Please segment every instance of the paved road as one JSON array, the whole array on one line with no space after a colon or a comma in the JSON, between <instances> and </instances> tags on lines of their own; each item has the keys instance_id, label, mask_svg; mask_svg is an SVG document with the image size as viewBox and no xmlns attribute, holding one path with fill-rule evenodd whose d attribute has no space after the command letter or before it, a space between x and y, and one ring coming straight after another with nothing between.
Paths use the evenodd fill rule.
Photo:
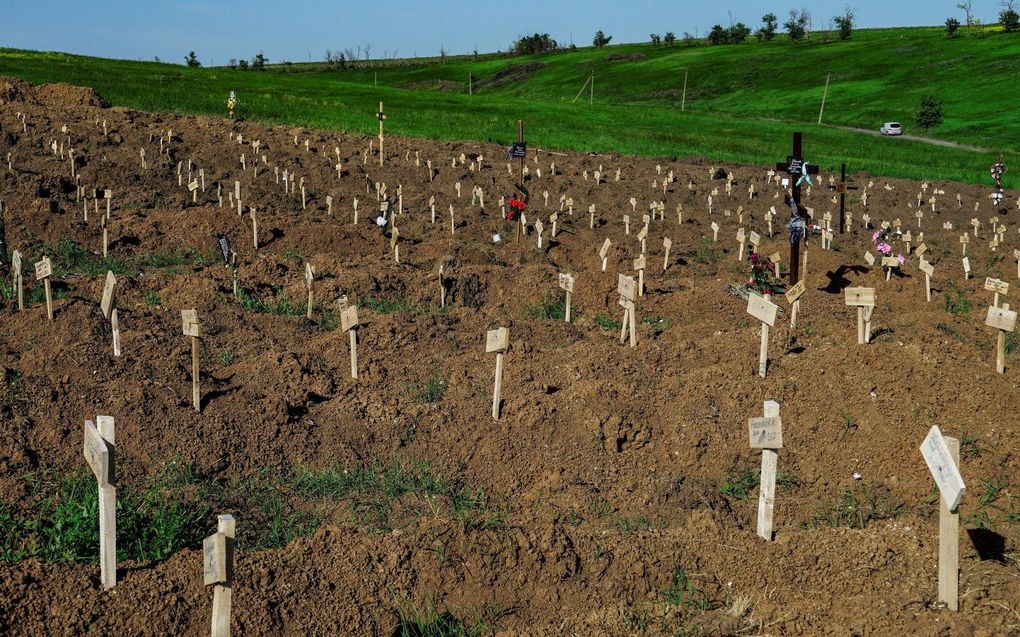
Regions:
<instances>
[{"instance_id":1,"label":"paved road","mask_svg":"<svg viewBox=\"0 0 1020 637\"><path fill-rule=\"evenodd\" d=\"M994 153L995 151L989 149L962 144L950 141L923 137L913 135L903 134L897 137L906 140L915 141L928 144L966 150L981 153ZM858 132L874 136L882 136L882 134L877 130L840 126L833 127L845 130Z\"/></svg>"}]
</instances>

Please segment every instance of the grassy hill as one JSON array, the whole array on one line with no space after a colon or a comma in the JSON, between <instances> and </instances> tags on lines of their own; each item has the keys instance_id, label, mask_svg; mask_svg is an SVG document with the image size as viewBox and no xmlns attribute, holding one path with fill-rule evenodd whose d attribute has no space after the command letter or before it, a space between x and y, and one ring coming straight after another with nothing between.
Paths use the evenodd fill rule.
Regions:
<instances>
[{"instance_id":1,"label":"grassy hill","mask_svg":"<svg viewBox=\"0 0 1020 637\"><path fill-rule=\"evenodd\" d=\"M100 59L62 54L0 49L0 72L37 83L60 81L95 87L109 102L149 111L221 115L228 91L238 91L241 116L266 122L372 133L377 126L374 116L378 100L385 101L390 133L446 139L482 139L510 143L516 134L515 120L525 119L529 143L545 148L658 155L704 155L718 160L772 162L786 157L792 130L804 130L807 158L830 168L845 160L851 170L911 178L985 182L992 155L895 139L875 138L836 126L876 129L886 120L900 120L915 134L914 114L923 94L931 92L943 99L946 122L927 134L941 139L1007 152L1007 163L1016 164L1020 116L1014 105L1020 94L1013 78L1020 76L1020 35L978 29L949 40L940 28L858 30L851 41L840 42L817 31L810 42L794 43L781 36L772 42L721 46L632 44L535 56L489 56L362 63L355 69L330 69L321 64L277 64L262 72ZM593 70L595 74L594 104L588 106L588 94L571 103ZM823 127L815 124L827 73L831 80ZM686 110L679 111L685 70L689 74ZM474 95L468 95L468 77L474 78Z\"/></svg>"}]
</instances>

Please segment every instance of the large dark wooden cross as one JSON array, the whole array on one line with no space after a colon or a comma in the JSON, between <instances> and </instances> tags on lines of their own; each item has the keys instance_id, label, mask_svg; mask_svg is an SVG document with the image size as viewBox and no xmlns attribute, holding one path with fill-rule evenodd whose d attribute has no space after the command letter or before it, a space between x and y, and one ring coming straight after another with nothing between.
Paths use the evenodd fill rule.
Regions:
<instances>
[{"instance_id":1,"label":"large dark wooden cross","mask_svg":"<svg viewBox=\"0 0 1020 637\"><path fill-rule=\"evenodd\" d=\"M846 229L845 212L845 203L846 195L848 190L857 190L858 186L854 183L846 181L846 163L841 163L841 178L836 187L836 190L839 195L840 202L839 231L842 235Z\"/></svg>"},{"instance_id":2,"label":"large dark wooden cross","mask_svg":"<svg viewBox=\"0 0 1020 637\"><path fill-rule=\"evenodd\" d=\"M802 132L794 132L793 137L793 150L791 155L787 157L787 162L776 163L776 169L789 175L791 185L792 199L797 205L797 215L807 222L808 218L806 210L801 207L801 183L806 181L810 184L810 176L818 174L819 170L818 166L805 162L803 158L802 145ZM795 285L800 279L800 241L791 243L790 256L790 286ZM806 242L807 230L801 239Z\"/></svg>"}]
</instances>

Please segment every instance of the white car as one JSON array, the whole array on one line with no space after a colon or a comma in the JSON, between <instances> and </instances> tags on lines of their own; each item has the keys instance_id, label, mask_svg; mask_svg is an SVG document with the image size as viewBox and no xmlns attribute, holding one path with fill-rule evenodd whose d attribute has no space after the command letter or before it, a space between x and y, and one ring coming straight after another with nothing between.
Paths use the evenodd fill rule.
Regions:
<instances>
[{"instance_id":1,"label":"white car","mask_svg":"<svg viewBox=\"0 0 1020 637\"><path fill-rule=\"evenodd\" d=\"M881 134L889 136L902 135L902 128L900 123L896 122L887 122L882 126L880 130Z\"/></svg>"}]
</instances>

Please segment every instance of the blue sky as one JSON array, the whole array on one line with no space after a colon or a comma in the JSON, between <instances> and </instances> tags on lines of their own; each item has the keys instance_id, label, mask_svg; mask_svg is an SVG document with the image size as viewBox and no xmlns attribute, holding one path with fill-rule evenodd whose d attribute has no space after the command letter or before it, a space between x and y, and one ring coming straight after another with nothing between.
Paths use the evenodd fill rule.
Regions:
<instances>
[{"instance_id":1,"label":"blue sky","mask_svg":"<svg viewBox=\"0 0 1020 637\"><path fill-rule=\"evenodd\" d=\"M702 35L716 23L728 26L731 18L757 28L761 16L771 10L782 22L790 7L808 7L816 29L823 28L848 4L854 8L860 27L929 25L942 24L949 15L964 21L956 0L801 0L780 4L751 0L731 0L727 2L690 2L678 0L526 0L493 2L488 0L247 0L243 1L169 0L6 0L0 27L0 46L77 53L106 57L180 62L193 49L205 65L226 63L230 58L250 58L261 50L272 62L322 59L325 51L370 46L372 57L437 55L442 46L451 54L506 49L520 34L545 32L564 44L590 45L595 30L602 29L617 42L647 41L648 33L674 31L679 38L686 31ZM999 8L998 0L975 0L975 16L986 22L994 22Z\"/></svg>"}]
</instances>

